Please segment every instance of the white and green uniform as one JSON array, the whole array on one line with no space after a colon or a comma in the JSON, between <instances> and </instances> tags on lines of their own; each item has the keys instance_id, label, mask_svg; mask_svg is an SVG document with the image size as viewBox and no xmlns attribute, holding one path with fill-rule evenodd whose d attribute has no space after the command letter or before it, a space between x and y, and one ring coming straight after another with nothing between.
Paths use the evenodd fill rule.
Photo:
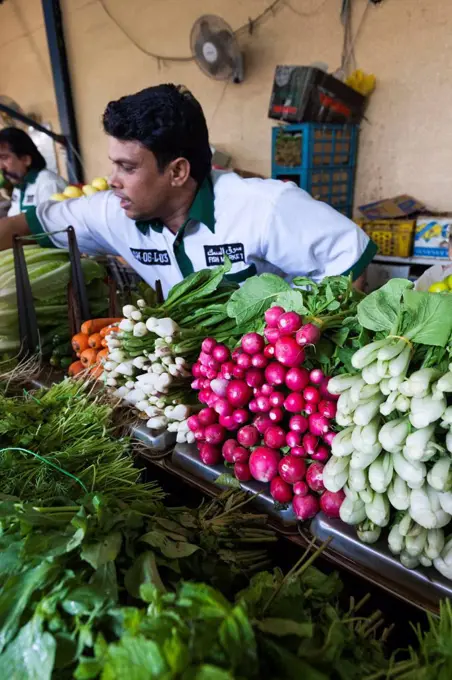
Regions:
<instances>
[{"instance_id":1,"label":"white and green uniform","mask_svg":"<svg viewBox=\"0 0 452 680\"><path fill-rule=\"evenodd\" d=\"M67 185L66 181L62 178L49 170L45 169L38 172L34 171L29 171L21 184L14 187L11 199L11 205L8 212L8 217L17 215L44 202L49 200L52 194L62 192Z\"/></svg>"},{"instance_id":2,"label":"white and green uniform","mask_svg":"<svg viewBox=\"0 0 452 680\"><path fill-rule=\"evenodd\" d=\"M289 281L296 275L305 275L317 280L329 275L338 275L352 271L356 279L376 254L376 246L354 223L325 204L317 201L293 184L274 180L244 179L233 173L220 173L202 183L190 209L188 219L176 235L158 220L136 222L126 216L113 192L100 192L89 198L74 199L59 203L51 202L39 205L36 210L27 212L28 225L34 234L47 233L46 245L67 246L66 233L56 233L69 224L75 228L80 250L88 254L110 253L120 255L152 287L159 278L165 293L175 284L194 271L219 265L227 254L232 263L230 279L240 282L257 273L270 272L280 275Z\"/></svg>"}]
</instances>

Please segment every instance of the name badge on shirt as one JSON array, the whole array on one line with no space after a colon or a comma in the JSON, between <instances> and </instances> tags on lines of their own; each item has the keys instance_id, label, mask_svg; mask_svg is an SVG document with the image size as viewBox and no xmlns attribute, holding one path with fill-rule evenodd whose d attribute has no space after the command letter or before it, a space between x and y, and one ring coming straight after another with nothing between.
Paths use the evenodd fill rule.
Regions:
<instances>
[{"instance_id":1,"label":"name badge on shirt","mask_svg":"<svg viewBox=\"0 0 452 680\"><path fill-rule=\"evenodd\" d=\"M245 260L245 256L244 245L240 243L235 243L231 244L227 244L211 246L204 246L205 256L207 266L217 266L223 264L225 255L230 259L231 263L244 262Z\"/></svg>"},{"instance_id":2,"label":"name badge on shirt","mask_svg":"<svg viewBox=\"0 0 452 680\"><path fill-rule=\"evenodd\" d=\"M26 205L31 206L29 205L34 205L34 201L35 197L34 194L29 194L25 196L25 198L23 204Z\"/></svg>"},{"instance_id":3,"label":"name badge on shirt","mask_svg":"<svg viewBox=\"0 0 452 680\"><path fill-rule=\"evenodd\" d=\"M148 249L150 250L136 249L130 248L131 253L138 262L145 265L171 265L170 257L166 250Z\"/></svg>"}]
</instances>

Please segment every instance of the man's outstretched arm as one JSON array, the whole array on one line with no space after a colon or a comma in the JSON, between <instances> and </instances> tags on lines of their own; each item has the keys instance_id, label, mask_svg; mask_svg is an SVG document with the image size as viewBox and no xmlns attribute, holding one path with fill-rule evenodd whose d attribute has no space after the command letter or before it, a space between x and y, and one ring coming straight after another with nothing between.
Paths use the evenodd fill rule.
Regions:
<instances>
[{"instance_id":1,"label":"man's outstretched arm","mask_svg":"<svg viewBox=\"0 0 452 680\"><path fill-rule=\"evenodd\" d=\"M11 217L1 218L0 221L0 250L2 251L12 247L12 239L14 235L26 236L31 234L27 221L25 213L23 213Z\"/></svg>"}]
</instances>

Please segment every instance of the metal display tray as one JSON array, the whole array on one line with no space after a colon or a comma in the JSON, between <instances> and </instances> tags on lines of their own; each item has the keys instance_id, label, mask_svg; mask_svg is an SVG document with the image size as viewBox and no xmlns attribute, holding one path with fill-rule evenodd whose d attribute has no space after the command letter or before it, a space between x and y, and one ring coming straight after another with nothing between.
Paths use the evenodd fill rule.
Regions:
<instances>
[{"instance_id":1,"label":"metal display tray","mask_svg":"<svg viewBox=\"0 0 452 680\"><path fill-rule=\"evenodd\" d=\"M172 432L151 430L142 422L139 422L131 426L131 436L139 440L157 454L162 454L169 451L176 444L176 434Z\"/></svg>"}]
</instances>

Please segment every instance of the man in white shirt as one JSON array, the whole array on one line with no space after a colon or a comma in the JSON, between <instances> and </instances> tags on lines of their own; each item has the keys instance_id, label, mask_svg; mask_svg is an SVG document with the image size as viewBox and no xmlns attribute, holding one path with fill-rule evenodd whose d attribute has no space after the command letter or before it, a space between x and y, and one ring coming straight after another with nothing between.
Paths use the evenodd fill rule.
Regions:
<instances>
[{"instance_id":1,"label":"man in white shirt","mask_svg":"<svg viewBox=\"0 0 452 680\"><path fill-rule=\"evenodd\" d=\"M159 278L165 292L191 272L221 264L226 254L233 263L229 278L241 282L255 273L275 272L290 281L294 276L305 275L320 281L324 276L353 272L354 279L359 277L375 254L377 248L354 223L325 204L317 201L293 184L274 180L244 179L233 173L212 174L207 125L200 105L189 92L173 85L159 85L109 103L103 117L104 129L109 138L109 155L113 166L110 179L111 191L60 203L47 202L21 216L0 220L0 248L10 247L12 233L45 235L45 245L65 247L68 239L61 229L69 225L74 226L81 251L89 254L110 253L121 255L150 286Z\"/></svg>"},{"instance_id":2,"label":"man in white shirt","mask_svg":"<svg viewBox=\"0 0 452 680\"><path fill-rule=\"evenodd\" d=\"M46 161L28 134L21 129L10 127L0 130L0 169L5 177L13 186L11 205L8 212L9 217L21 214L45 201L49 200L52 194L62 192L67 184L65 180L54 173L46 169Z\"/></svg>"}]
</instances>

